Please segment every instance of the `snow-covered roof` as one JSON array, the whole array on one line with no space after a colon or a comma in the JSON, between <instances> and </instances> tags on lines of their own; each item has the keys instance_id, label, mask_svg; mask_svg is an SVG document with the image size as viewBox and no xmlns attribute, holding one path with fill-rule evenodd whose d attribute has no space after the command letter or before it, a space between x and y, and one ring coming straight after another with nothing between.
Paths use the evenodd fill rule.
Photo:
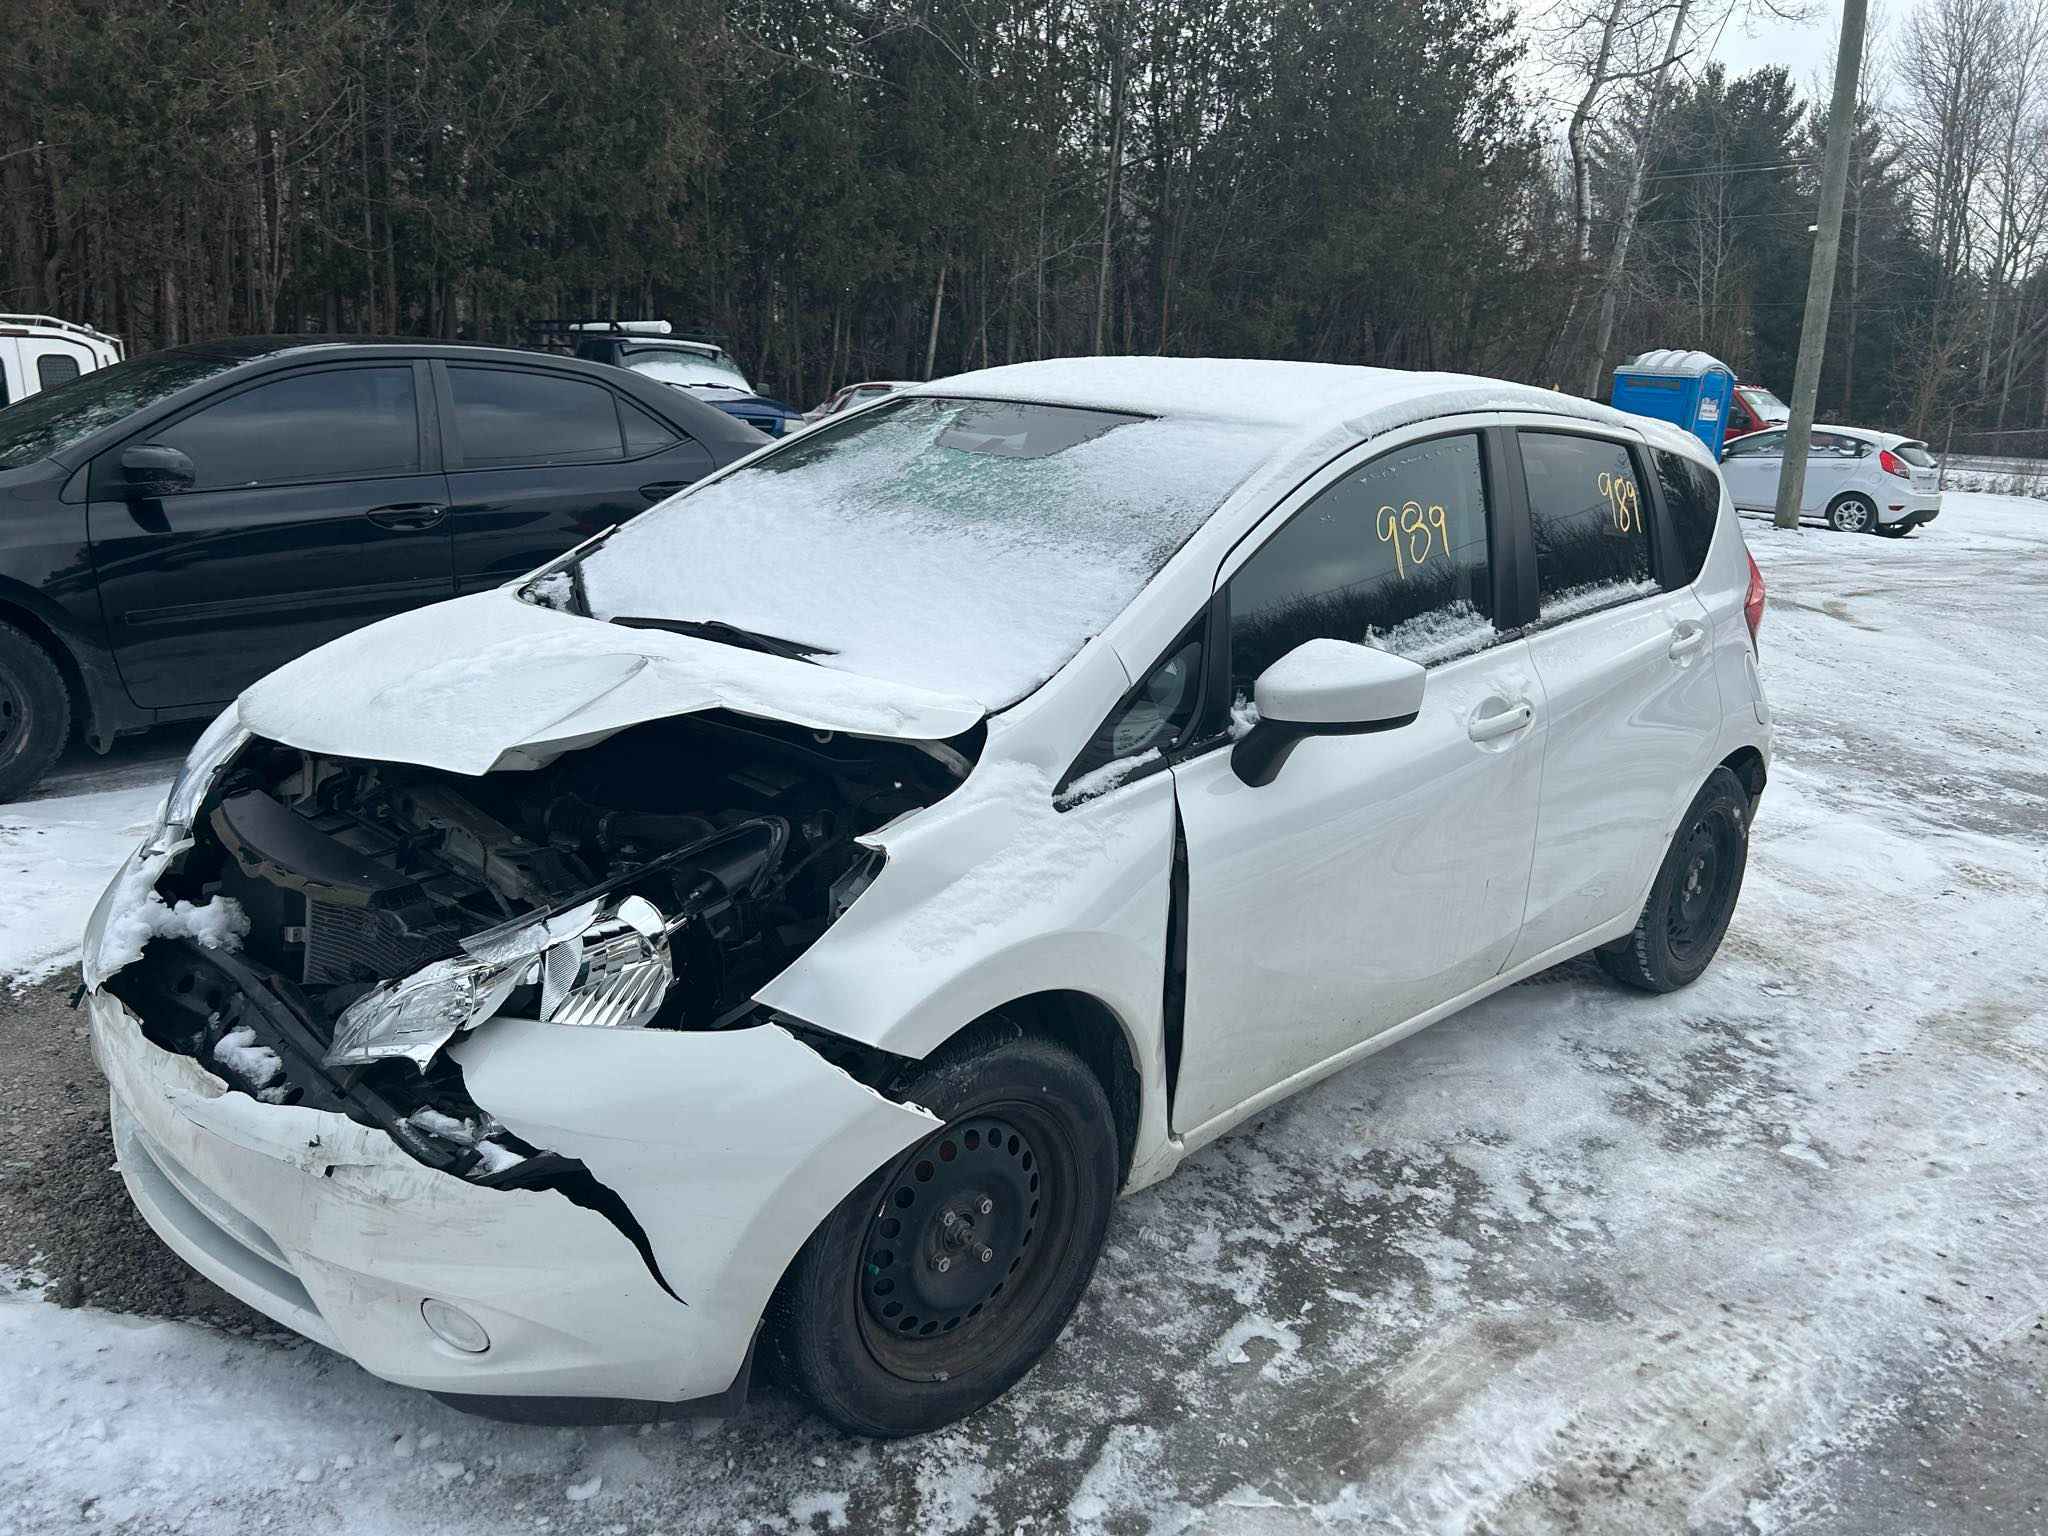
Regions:
<instances>
[{"instance_id":1,"label":"snow-covered roof","mask_svg":"<svg viewBox=\"0 0 2048 1536\"><path fill-rule=\"evenodd\" d=\"M1659 349L1643 352L1616 371L1623 373L1633 372L1666 375L1697 376L1712 371L1719 371L1733 375L1734 371L1714 356L1701 350Z\"/></svg>"},{"instance_id":2,"label":"snow-covered roof","mask_svg":"<svg viewBox=\"0 0 2048 1536\"><path fill-rule=\"evenodd\" d=\"M1144 356L1072 358L1018 364L966 373L912 387L910 393L1053 403L1166 417L1206 417L1295 432L1347 426L1365 438L1433 417L1487 410L1515 410L1562 414L1632 427L1637 421L1604 405L1532 386L1469 375L1306 362Z\"/></svg>"}]
</instances>

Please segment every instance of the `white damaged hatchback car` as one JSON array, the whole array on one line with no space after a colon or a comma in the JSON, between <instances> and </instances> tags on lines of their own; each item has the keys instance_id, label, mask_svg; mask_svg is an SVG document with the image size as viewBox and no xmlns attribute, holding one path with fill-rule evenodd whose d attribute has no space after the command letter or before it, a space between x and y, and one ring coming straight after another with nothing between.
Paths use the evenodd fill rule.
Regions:
<instances>
[{"instance_id":1,"label":"white damaged hatchback car","mask_svg":"<svg viewBox=\"0 0 2048 1536\"><path fill-rule=\"evenodd\" d=\"M1589 403L1489 380L1312 365L1107 358L1002 368L905 390L757 454L519 583L386 621L301 658L250 690L195 746L154 831L106 893L86 939L86 980L124 1180L148 1222L188 1263L249 1304L387 1378L507 1417L620 1418L734 1408L760 1354L848 1430L890 1436L942 1425L1004 1392L1053 1344L1090 1279L1114 1201L1271 1102L1547 965L1592 950L1621 982L1666 991L1701 974L1731 919L1771 740L1754 639L1764 597L1715 467L1695 439Z\"/></svg>"}]
</instances>

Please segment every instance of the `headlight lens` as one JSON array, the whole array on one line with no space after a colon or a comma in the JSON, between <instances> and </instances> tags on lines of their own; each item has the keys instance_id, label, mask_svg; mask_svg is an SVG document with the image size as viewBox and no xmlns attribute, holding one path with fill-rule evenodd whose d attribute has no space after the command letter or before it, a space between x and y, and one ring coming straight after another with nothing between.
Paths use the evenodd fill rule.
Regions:
<instances>
[{"instance_id":1,"label":"headlight lens","mask_svg":"<svg viewBox=\"0 0 2048 1536\"><path fill-rule=\"evenodd\" d=\"M182 837L189 830L207 793L226 766L250 739L251 733L239 724L236 707L231 705L207 727L192 748L174 781L161 813L156 831L145 846L160 850L169 842Z\"/></svg>"},{"instance_id":2,"label":"headlight lens","mask_svg":"<svg viewBox=\"0 0 2048 1536\"><path fill-rule=\"evenodd\" d=\"M481 1021L497 1010L531 965L530 957L492 965L466 956L437 962L397 982L386 982L359 999L342 1014L325 1060L329 1066L356 1066L391 1057L405 1057L423 1069L438 1050L459 1031Z\"/></svg>"}]
</instances>

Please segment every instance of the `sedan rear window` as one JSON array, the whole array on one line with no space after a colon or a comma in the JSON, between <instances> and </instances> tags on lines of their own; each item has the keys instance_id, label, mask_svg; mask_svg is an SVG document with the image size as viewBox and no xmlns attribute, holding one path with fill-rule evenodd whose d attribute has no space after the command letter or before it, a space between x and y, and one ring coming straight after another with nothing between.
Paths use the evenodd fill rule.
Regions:
<instances>
[{"instance_id":1,"label":"sedan rear window","mask_svg":"<svg viewBox=\"0 0 2048 1536\"><path fill-rule=\"evenodd\" d=\"M820 663L1004 708L1040 685L1131 601L1189 536L1284 439L1275 429L1209 419L1157 418L1052 405L920 396L898 398L791 440L790 445L639 517L584 563L585 588L595 617L715 621L800 644Z\"/></svg>"}]
</instances>

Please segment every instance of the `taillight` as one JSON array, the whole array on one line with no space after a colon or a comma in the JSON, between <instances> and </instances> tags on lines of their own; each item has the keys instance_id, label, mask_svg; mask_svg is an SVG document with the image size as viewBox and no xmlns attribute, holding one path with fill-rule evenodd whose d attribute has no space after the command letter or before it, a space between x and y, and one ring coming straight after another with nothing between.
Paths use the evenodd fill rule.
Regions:
<instances>
[{"instance_id":1,"label":"taillight","mask_svg":"<svg viewBox=\"0 0 2048 1536\"><path fill-rule=\"evenodd\" d=\"M1754 645L1760 649L1758 633L1764 613L1766 591L1764 579L1753 557L1746 552L1749 573L1748 584L1743 607L1744 616Z\"/></svg>"},{"instance_id":2,"label":"taillight","mask_svg":"<svg viewBox=\"0 0 2048 1536\"><path fill-rule=\"evenodd\" d=\"M1910 479L1910 469L1901 458L1888 449L1880 449L1880 465L1884 472L1900 478Z\"/></svg>"}]
</instances>

